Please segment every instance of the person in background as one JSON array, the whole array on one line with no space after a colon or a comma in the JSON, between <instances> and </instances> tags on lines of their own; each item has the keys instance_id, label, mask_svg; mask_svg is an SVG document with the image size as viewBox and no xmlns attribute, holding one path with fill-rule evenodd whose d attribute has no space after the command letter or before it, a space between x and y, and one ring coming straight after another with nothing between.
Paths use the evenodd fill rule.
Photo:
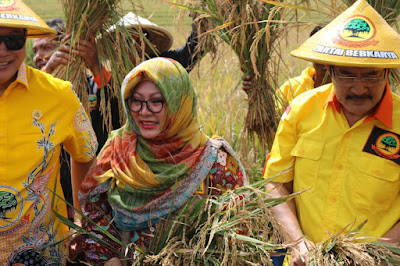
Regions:
<instances>
[{"instance_id":1,"label":"person in background","mask_svg":"<svg viewBox=\"0 0 400 266\"><path fill-rule=\"evenodd\" d=\"M0 174L1 184L0 193L1 197L0 204L1 213L0 226L0 265L41 265L62 264L61 258L65 255L64 247L61 243L67 235L68 229L56 215L67 217L67 213L59 178L61 144L71 156L72 182L74 188L75 208L80 209L77 192L81 182L95 158L97 143L90 121L78 99L71 88L71 83L54 78L50 75L32 68L24 64L26 38L35 38L55 36L56 32L48 27L33 11L20 0L7 3L3 3L0 12L0 150Z\"/></svg>"},{"instance_id":2,"label":"person in background","mask_svg":"<svg viewBox=\"0 0 400 266\"><path fill-rule=\"evenodd\" d=\"M331 79L327 72L327 69L325 65L320 63L312 62L312 66L305 68L302 72L300 76L295 77L288 80L276 91L277 97L277 110L280 116L290 104L293 99L302 93L313 89L325 84L331 83ZM252 88L251 76L249 75L243 80L243 90L247 92ZM324 27L317 24L310 33L310 37L316 33Z\"/></svg>"},{"instance_id":3,"label":"person in background","mask_svg":"<svg viewBox=\"0 0 400 266\"><path fill-rule=\"evenodd\" d=\"M134 40L136 40L136 46L140 56L144 52L144 59L147 59L157 57L165 57L173 59L180 63L189 73L200 59L196 54L196 50L198 49L198 40L197 27L195 22L193 22L191 32L184 45L180 48L172 50L170 49L173 43L173 36L167 29L156 24L132 12L128 12L117 24L126 27L131 33ZM145 46L145 51L140 50L143 45L140 39L140 34L143 34L153 46L151 49L146 43ZM116 26L112 26L110 29L109 34L113 36ZM137 61L131 56L132 62Z\"/></svg>"},{"instance_id":4,"label":"person in background","mask_svg":"<svg viewBox=\"0 0 400 266\"><path fill-rule=\"evenodd\" d=\"M223 191L242 186L248 183L244 170L236 154L225 140L218 138L210 138L201 132L196 113L196 96L187 72L178 62L167 58L153 58L142 63L136 67L126 76L121 90L127 122L124 126L113 132L81 186L80 192L83 214L100 227L95 226L88 220L83 219L83 228L88 231L89 235L81 235L70 242L70 257L97 265L114 262L118 266L120 258L115 250L124 251L124 247L115 242L98 228L105 228L109 234L118 239L127 239L124 245L132 243L143 250L148 250L152 240L151 234L155 224L183 206L194 195L220 195ZM113 247L101 246L89 236L94 234ZM133 254L126 254L127 258L132 259Z\"/></svg>"},{"instance_id":5,"label":"person in background","mask_svg":"<svg viewBox=\"0 0 400 266\"><path fill-rule=\"evenodd\" d=\"M303 192L291 200L273 208L273 212L285 229L285 241L298 243L291 251L291 264L296 265L308 265L308 242L319 243L325 241L332 235L339 234L346 228L359 225L367 221L359 233L364 237L383 238L379 241L400 244L400 97L391 92L388 79L391 69L400 67L399 50L400 35L388 25L384 19L364 0L360 0L325 27L292 52L293 56L327 65L332 83L304 93L295 98L282 116L271 151L267 158L264 175L265 178L276 177L266 186L273 196L284 196L294 192Z\"/></svg>"},{"instance_id":6,"label":"person in background","mask_svg":"<svg viewBox=\"0 0 400 266\"><path fill-rule=\"evenodd\" d=\"M322 85L331 83L331 78L328 74L326 65L315 62L312 62L312 66L305 68L302 72L300 76L292 78L287 81L276 91L278 100L277 103L279 111L279 114L283 114L285 110L290 104L297 96L305 92L321 86ZM310 37L316 33L324 27L319 25L310 32Z\"/></svg>"}]
</instances>

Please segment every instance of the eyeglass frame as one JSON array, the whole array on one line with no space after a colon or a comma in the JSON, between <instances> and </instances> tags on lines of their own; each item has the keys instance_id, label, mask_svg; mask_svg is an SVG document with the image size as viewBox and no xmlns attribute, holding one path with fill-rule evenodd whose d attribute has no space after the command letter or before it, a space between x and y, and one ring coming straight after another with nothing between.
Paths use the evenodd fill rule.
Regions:
<instances>
[{"instance_id":1,"label":"eyeglass frame","mask_svg":"<svg viewBox=\"0 0 400 266\"><path fill-rule=\"evenodd\" d=\"M129 110L135 113L139 113L143 108L143 103L145 103L147 110L149 110L151 113L156 114L160 113L163 109L164 107L164 103L167 102L163 99L150 99L146 101L141 100L133 97L128 97L130 98L126 99L126 102L128 106ZM161 102L161 107L160 111L155 112L149 108L148 102L152 102L150 101L157 101ZM131 101L134 99L142 104L139 110L137 111L132 110L131 107Z\"/></svg>"},{"instance_id":2,"label":"eyeglass frame","mask_svg":"<svg viewBox=\"0 0 400 266\"><path fill-rule=\"evenodd\" d=\"M359 78L352 76L341 76L336 74L335 68L331 65L330 67L330 71L329 72L333 74L332 77L336 79L336 81L342 82L345 81L351 81L353 84L359 81L363 83L367 83L368 82L373 83L377 83L383 81L387 78L388 69L386 68L385 67L383 77L363 77Z\"/></svg>"}]
</instances>

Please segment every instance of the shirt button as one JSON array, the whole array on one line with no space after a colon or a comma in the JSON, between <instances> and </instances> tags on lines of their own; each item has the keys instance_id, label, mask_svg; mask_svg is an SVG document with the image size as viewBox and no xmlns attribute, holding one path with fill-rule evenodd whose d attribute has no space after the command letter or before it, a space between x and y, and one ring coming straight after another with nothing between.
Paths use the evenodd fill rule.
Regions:
<instances>
[{"instance_id":1,"label":"shirt button","mask_svg":"<svg viewBox=\"0 0 400 266\"><path fill-rule=\"evenodd\" d=\"M381 171L380 170L376 170L375 173L376 175L380 175Z\"/></svg>"},{"instance_id":2,"label":"shirt button","mask_svg":"<svg viewBox=\"0 0 400 266\"><path fill-rule=\"evenodd\" d=\"M343 165L342 164L338 164L337 167L340 171L341 170L343 169Z\"/></svg>"},{"instance_id":3,"label":"shirt button","mask_svg":"<svg viewBox=\"0 0 400 266\"><path fill-rule=\"evenodd\" d=\"M344 136L345 138L349 138L351 135L351 133L349 132L345 133Z\"/></svg>"},{"instance_id":4,"label":"shirt button","mask_svg":"<svg viewBox=\"0 0 400 266\"><path fill-rule=\"evenodd\" d=\"M336 202L337 198L336 200L336 197L335 197L331 198L332 203L333 202Z\"/></svg>"},{"instance_id":5,"label":"shirt button","mask_svg":"<svg viewBox=\"0 0 400 266\"><path fill-rule=\"evenodd\" d=\"M304 155L304 150L300 150L300 154L303 155Z\"/></svg>"}]
</instances>

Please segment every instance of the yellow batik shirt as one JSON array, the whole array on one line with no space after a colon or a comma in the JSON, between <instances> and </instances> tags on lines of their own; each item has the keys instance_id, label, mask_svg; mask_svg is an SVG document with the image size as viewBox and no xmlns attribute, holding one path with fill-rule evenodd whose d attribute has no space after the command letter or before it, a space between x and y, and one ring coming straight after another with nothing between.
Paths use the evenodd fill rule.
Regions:
<instances>
[{"instance_id":1,"label":"yellow batik shirt","mask_svg":"<svg viewBox=\"0 0 400 266\"><path fill-rule=\"evenodd\" d=\"M290 105L294 98L303 93L310 90L314 89L314 78L316 71L312 66L306 68L302 71L301 75L290 79L283 84L276 92L279 99L277 102L277 106L279 114L283 114L288 105Z\"/></svg>"},{"instance_id":2,"label":"yellow batik shirt","mask_svg":"<svg viewBox=\"0 0 400 266\"><path fill-rule=\"evenodd\" d=\"M47 245L62 240L66 233L67 227L56 218L53 210L67 218L65 202L54 195L64 198L60 184L59 167L61 143L74 159L80 162L87 162L92 159L97 148L97 141L89 120L78 99L71 88L71 84L22 64L18 71L17 79L11 83L0 98L0 251L0 265L11 265L22 263L25 258L29 259L40 253L41 249ZM52 245L46 249L45 255L60 259L62 254L62 245ZM43 258L39 261L35 261L34 265L47 265L52 262L47 258Z\"/></svg>"},{"instance_id":3,"label":"yellow batik shirt","mask_svg":"<svg viewBox=\"0 0 400 266\"><path fill-rule=\"evenodd\" d=\"M277 182L293 182L293 191L297 192L309 189L295 198L298 218L304 234L314 242L320 242L328 237L328 233L332 234L341 232L345 227L354 223L358 225L368 219L362 230L365 236L381 237L386 233L400 220L400 197L399 193L400 183L400 98L391 92L388 86L382 99L374 114L365 117L350 127L336 98L332 83L299 95L287 109L282 117L270 155L265 168L264 177L273 177L285 170L289 170L273 180Z\"/></svg>"}]
</instances>

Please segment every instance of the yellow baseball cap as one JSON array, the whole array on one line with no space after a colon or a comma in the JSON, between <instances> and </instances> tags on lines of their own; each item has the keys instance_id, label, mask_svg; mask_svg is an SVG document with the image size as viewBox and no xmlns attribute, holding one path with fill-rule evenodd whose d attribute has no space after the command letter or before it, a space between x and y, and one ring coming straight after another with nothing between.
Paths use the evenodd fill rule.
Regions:
<instances>
[{"instance_id":1,"label":"yellow baseball cap","mask_svg":"<svg viewBox=\"0 0 400 266\"><path fill-rule=\"evenodd\" d=\"M400 36L381 16L377 11L364 0L358 0L354 4L321 30L307 40L298 48L290 53L299 58L323 64L343 66L362 67L393 68L400 67Z\"/></svg>"},{"instance_id":2,"label":"yellow baseball cap","mask_svg":"<svg viewBox=\"0 0 400 266\"><path fill-rule=\"evenodd\" d=\"M52 36L57 34L55 30L51 29L42 19L20 0L0 0L0 27L23 28L27 29L27 37L34 38L39 38Z\"/></svg>"}]
</instances>

